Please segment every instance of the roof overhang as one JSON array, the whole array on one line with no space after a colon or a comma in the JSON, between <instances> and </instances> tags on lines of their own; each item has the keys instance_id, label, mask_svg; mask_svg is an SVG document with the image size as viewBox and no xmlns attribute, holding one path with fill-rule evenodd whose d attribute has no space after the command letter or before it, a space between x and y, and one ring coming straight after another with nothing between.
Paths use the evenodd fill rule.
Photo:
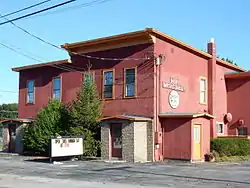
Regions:
<instances>
[{"instance_id":1,"label":"roof overhang","mask_svg":"<svg viewBox=\"0 0 250 188\"><path fill-rule=\"evenodd\" d=\"M0 124L13 123L30 123L34 120L30 119L21 119L17 118L15 119L9 119L0 121Z\"/></svg>"},{"instance_id":2,"label":"roof overhang","mask_svg":"<svg viewBox=\"0 0 250 188\"><path fill-rule=\"evenodd\" d=\"M189 118L193 119L195 118L204 117L210 119L214 119L215 117L207 113L163 113L159 114L159 117L162 118Z\"/></svg>"},{"instance_id":3,"label":"roof overhang","mask_svg":"<svg viewBox=\"0 0 250 188\"><path fill-rule=\"evenodd\" d=\"M242 78L250 78L250 72L249 71L247 72L237 72L225 74L225 78L228 79L236 79L239 78L237 79Z\"/></svg>"},{"instance_id":4,"label":"roof overhang","mask_svg":"<svg viewBox=\"0 0 250 188\"><path fill-rule=\"evenodd\" d=\"M204 58L208 59L212 57L212 55L208 53L193 47L164 33L152 28L146 28L146 29L134 32L133 32L105 37L96 39L73 43L66 43L60 46L70 52L74 51L75 52L87 53L101 51L118 48L131 46L141 44L152 44L156 42L156 38L166 41L170 43L188 51ZM246 70L237 66L222 60L218 58L216 58L217 65L218 64L220 64L230 68L234 70L236 70L245 72Z\"/></svg>"},{"instance_id":5,"label":"roof overhang","mask_svg":"<svg viewBox=\"0 0 250 188\"><path fill-rule=\"evenodd\" d=\"M56 68L56 65L67 64L71 63L71 60L67 59L63 60L61 60L50 62L38 64L29 65L20 67L12 68L12 71L19 72L25 70L37 68L49 66L53 66L51 67L55 66Z\"/></svg>"},{"instance_id":6,"label":"roof overhang","mask_svg":"<svg viewBox=\"0 0 250 188\"><path fill-rule=\"evenodd\" d=\"M118 115L116 116L112 116L101 118L100 117L99 121L112 120L120 120L135 121L152 121L152 119L147 117L136 116L124 115Z\"/></svg>"}]
</instances>

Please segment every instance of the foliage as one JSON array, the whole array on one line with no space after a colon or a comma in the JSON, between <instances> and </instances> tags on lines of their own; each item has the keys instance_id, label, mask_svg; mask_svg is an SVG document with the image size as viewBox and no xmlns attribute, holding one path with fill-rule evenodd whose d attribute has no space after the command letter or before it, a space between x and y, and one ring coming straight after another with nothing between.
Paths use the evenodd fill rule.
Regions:
<instances>
[{"instance_id":1,"label":"foliage","mask_svg":"<svg viewBox=\"0 0 250 188\"><path fill-rule=\"evenodd\" d=\"M245 156L250 155L250 141L249 139L239 138L218 138L214 139L211 139L211 150L212 150L216 151L219 155L220 156Z\"/></svg>"},{"instance_id":2,"label":"foliage","mask_svg":"<svg viewBox=\"0 0 250 188\"><path fill-rule=\"evenodd\" d=\"M5 119L12 118L17 118L18 114L17 109L18 111L18 104L16 103L12 103L8 104L4 104L0 105L0 121Z\"/></svg>"},{"instance_id":3,"label":"foliage","mask_svg":"<svg viewBox=\"0 0 250 188\"><path fill-rule=\"evenodd\" d=\"M238 66L235 62L234 64L234 61L229 59L230 58L221 58L221 60L225 61L231 64ZM218 55L217 58L220 58Z\"/></svg>"},{"instance_id":4,"label":"foliage","mask_svg":"<svg viewBox=\"0 0 250 188\"><path fill-rule=\"evenodd\" d=\"M77 127L71 127L70 130L70 135L75 136L84 136L83 149L84 147L84 156L97 156L100 145L100 141L96 140L95 138L95 134L89 130L85 128L79 126Z\"/></svg>"},{"instance_id":5,"label":"foliage","mask_svg":"<svg viewBox=\"0 0 250 188\"><path fill-rule=\"evenodd\" d=\"M23 140L24 142L24 150L27 151L31 152L35 154L44 155L48 155L49 147L49 140L51 136L62 136L66 135L69 131L68 123L70 118L68 109L67 109L65 105L61 104L58 100L51 100L46 107L41 110L38 114L36 120L30 125L25 128L25 132Z\"/></svg>"},{"instance_id":6,"label":"foliage","mask_svg":"<svg viewBox=\"0 0 250 188\"><path fill-rule=\"evenodd\" d=\"M96 85L93 82L89 81L84 81L82 86L77 94L77 98L75 102L74 100L72 103L71 115L72 119L71 124L76 127L79 126L83 127L92 131L95 131L98 123L99 123L98 119L101 118L102 114L102 104L96 89Z\"/></svg>"},{"instance_id":7,"label":"foliage","mask_svg":"<svg viewBox=\"0 0 250 188\"><path fill-rule=\"evenodd\" d=\"M76 134L83 134L86 138L84 141L84 155L96 156L98 152L99 148L98 135L98 130L99 130L98 126L99 122L98 119L100 119L102 115L102 103L99 97L98 93L96 89L96 85L91 80L87 79L85 81L84 79L82 86L77 94L77 100L72 102L71 113L71 133L75 135Z\"/></svg>"}]
</instances>

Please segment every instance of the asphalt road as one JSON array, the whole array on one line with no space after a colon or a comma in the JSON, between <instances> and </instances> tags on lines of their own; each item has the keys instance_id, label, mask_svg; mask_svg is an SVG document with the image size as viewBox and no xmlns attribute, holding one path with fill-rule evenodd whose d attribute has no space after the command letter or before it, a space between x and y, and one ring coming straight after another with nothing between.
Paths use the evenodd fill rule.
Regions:
<instances>
[{"instance_id":1,"label":"asphalt road","mask_svg":"<svg viewBox=\"0 0 250 188\"><path fill-rule=\"evenodd\" d=\"M212 163L199 164L179 163L149 163L145 164L117 163L114 164L101 162L79 161L67 161L62 164L53 164L38 162L32 162L27 160L30 158L15 156L8 157L4 156L0 156L0 188L10 188L14 187L23 188L43 188L64 188L68 187L73 188L77 187L92 188L113 188L111 187L117 188L152 187L165 187L182 188L197 187L201 188L205 187L214 188L228 187L226 188L238 187L242 188L246 187L250 188L250 163L245 163L235 164L225 163L218 164Z\"/></svg>"}]
</instances>

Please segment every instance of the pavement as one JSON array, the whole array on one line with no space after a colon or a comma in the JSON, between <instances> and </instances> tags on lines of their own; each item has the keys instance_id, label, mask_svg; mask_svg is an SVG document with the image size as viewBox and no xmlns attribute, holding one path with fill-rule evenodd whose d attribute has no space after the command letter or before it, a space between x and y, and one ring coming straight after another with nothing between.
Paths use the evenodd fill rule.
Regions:
<instances>
[{"instance_id":1,"label":"pavement","mask_svg":"<svg viewBox=\"0 0 250 188\"><path fill-rule=\"evenodd\" d=\"M203 188L229 188L238 187L242 188L246 187L250 188L250 162L238 163L203 163L193 164L181 162L157 163L147 163L143 164L137 163L109 163L93 161L65 161L58 163L51 164L47 162L34 162L30 157L16 156L0 156L0 188L10 188L14 187L23 188L29 188L34 187L38 188L42 187L51 188L75 188L79 187L90 188L118 188L134 188L138 187L163 188L163 187L182 188L196 187Z\"/></svg>"}]
</instances>

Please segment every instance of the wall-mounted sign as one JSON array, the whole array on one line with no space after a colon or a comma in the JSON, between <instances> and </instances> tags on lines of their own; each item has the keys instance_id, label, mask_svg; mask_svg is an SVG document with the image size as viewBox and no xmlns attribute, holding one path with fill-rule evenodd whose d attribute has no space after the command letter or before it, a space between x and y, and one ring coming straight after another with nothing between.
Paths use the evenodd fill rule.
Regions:
<instances>
[{"instance_id":1,"label":"wall-mounted sign","mask_svg":"<svg viewBox=\"0 0 250 188\"><path fill-rule=\"evenodd\" d=\"M184 92L184 88L181 84L180 86L179 79L172 77L170 77L170 80L168 82L164 81L163 82L162 88L163 86L163 88L167 88L170 89Z\"/></svg>"},{"instance_id":2,"label":"wall-mounted sign","mask_svg":"<svg viewBox=\"0 0 250 188\"><path fill-rule=\"evenodd\" d=\"M168 98L170 106L175 109L179 106L180 101L180 97L178 92L174 90L172 90L169 94Z\"/></svg>"}]
</instances>

